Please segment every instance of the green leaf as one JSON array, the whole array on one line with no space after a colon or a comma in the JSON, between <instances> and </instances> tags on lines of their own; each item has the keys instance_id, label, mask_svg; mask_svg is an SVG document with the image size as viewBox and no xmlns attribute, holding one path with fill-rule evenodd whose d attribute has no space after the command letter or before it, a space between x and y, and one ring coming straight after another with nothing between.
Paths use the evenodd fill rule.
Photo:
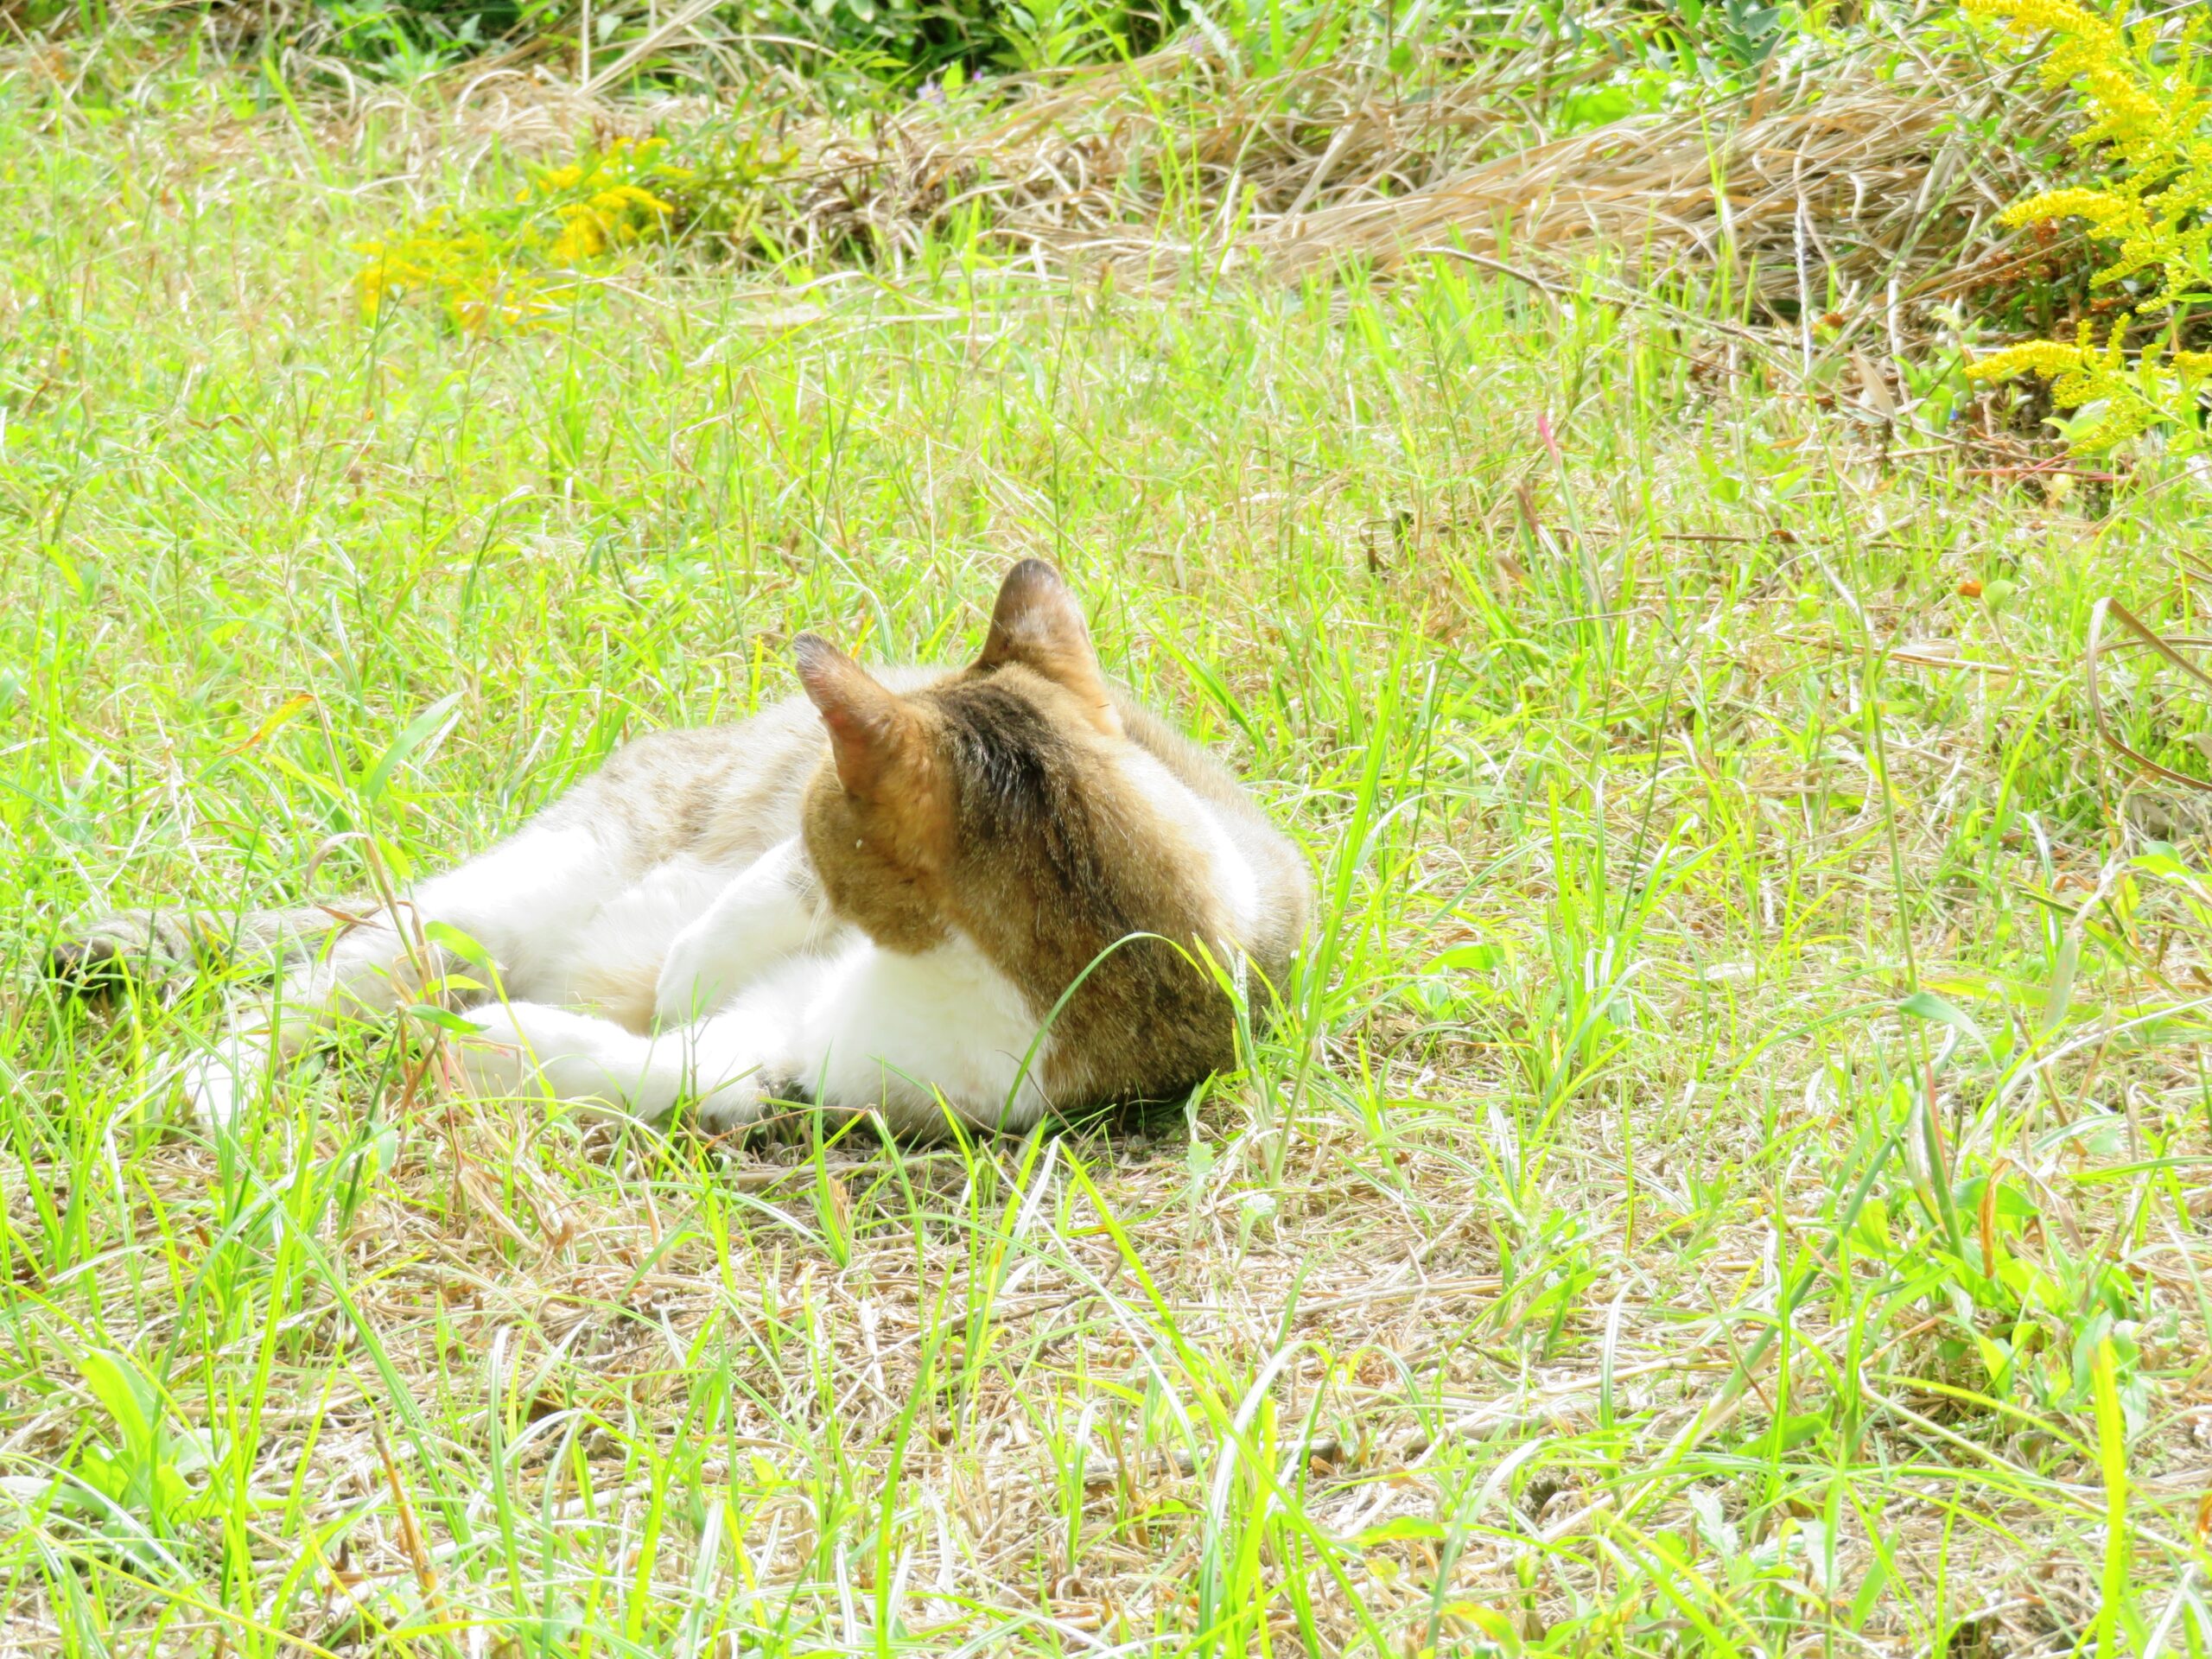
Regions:
<instances>
[{"instance_id":1,"label":"green leaf","mask_svg":"<svg viewBox=\"0 0 2212 1659\"><path fill-rule=\"evenodd\" d=\"M467 1037L480 1034L479 1028L463 1016L427 1002L410 1004L404 1011L408 1018L435 1027L458 1036Z\"/></svg>"},{"instance_id":2,"label":"green leaf","mask_svg":"<svg viewBox=\"0 0 2212 1659\"><path fill-rule=\"evenodd\" d=\"M1424 974L1440 971L1483 972L1493 970L1504 964L1508 955L1503 946L1494 944L1472 944L1452 947L1438 954L1423 968Z\"/></svg>"},{"instance_id":3,"label":"green leaf","mask_svg":"<svg viewBox=\"0 0 2212 1659\"><path fill-rule=\"evenodd\" d=\"M1504 1614L1491 1607L1465 1601L1454 1601L1445 1605L1441 1611L1445 1616L1459 1618L1474 1626L1481 1634L1483 1640L1509 1656L1518 1656L1525 1650L1517 1624Z\"/></svg>"},{"instance_id":4,"label":"green leaf","mask_svg":"<svg viewBox=\"0 0 2212 1659\"><path fill-rule=\"evenodd\" d=\"M2091 1362L2097 1437L2097 1459L2106 1490L2107 1522L2101 1606L2096 1620L2097 1651L2106 1656L2118 1652L2113 1621L2128 1595L2132 1535L2127 1522L2129 1484L2126 1433L2113 1344L2107 1340L2097 1343Z\"/></svg>"},{"instance_id":5,"label":"green leaf","mask_svg":"<svg viewBox=\"0 0 2212 1659\"><path fill-rule=\"evenodd\" d=\"M177 1465L164 1461L154 1471L153 1519L157 1522L182 1516L192 1506L194 1495L186 1484Z\"/></svg>"},{"instance_id":6,"label":"green leaf","mask_svg":"<svg viewBox=\"0 0 2212 1659\"><path fill-rule=\"evenodd\" d=\"M1995 1217L2001 1222L2023 1224L2038 1215L2037 1207L2015 1185L1999 1181L1992 1206ZM1978 1174L1961 1179L1954 1186L1954 1205L1961 1215L1977 1214L1990 1182L1987 1176Z\"/></svg>"},{"instance_id":7,"label":"green leaf","mask_svg":"<svg viewBox=\"0 0 2212 1659\"><path fill-rule=\"evenodd\" d=\"M1971 1018L1952 1003L1931 992L1921 990L1904 999L1898 1006L1898 1012L1942 1025L1970 1039L1986 1053L1990 1052L1989 1043L1980 1027Z\"/></svg>"},{"instance_id":8,"label":"green leaf","mask_svg":"<svg viewBox=\"0 0 2212 1659\"><path fill-rule=\"evenodd\" d=\"M448 923L432 920L423 926L424 938L429 943L445 949L461 960L487 973L495 972L491 954L473 935Z\"/></svg>"},{"instance_id":9,"label":"green leaf","mask_svg":"<svg viewBox=\"0 0 2212 1659\"><path fill-rule=\"evenodd\" d=\"M1861 1248L1885 1255L1893 1248L1886 1204L1878 1197L1869 1197L1862 1206L1851 1229L1851 1236Z\"/></svg>"},{"instance_id":10,"label":"green leaf","mask_svg":"<svg viewBox=\"0 0 2212 1659\"><path fill-rule=\"evenodd\" d=\"M1780 1426L1781 1449L1785 1452L1794 1450L1827 1432L1830 1427L1830 1420L1826 1414L1818 1413L1789 1414L1783 1418ZM1756 1438L1761 1445L1766 1443L1766 1436L1763 1434Z\"/></svg>"},{"instance_id":11,"label":"green leaf","mask_svg":"<svg viewBox=\"0 0 2212 1659\"><path fill-rule=\"evenodd\" d=\"M368 1141L366 1148L376 1173L384 1175L397 1166L399 1156L399 1139L397 1128L387 1124L377 1131Z\"/></svg>"},{"instance_id":12,"label":"green leaf","mask_svg":"<svg viewBox=\"0 0 2212 1659\"><path fill-rule=\"evenodd\" d=\"M1907 1131L1921 1153L1917 1159L1908 1158L1908 1172L1916 1192L1934 1218L1943 1227L1953 1257L1962 1262L1967 1257L1963 1230L1953 1198L1953 1179L1936 1111L1926 1102L1916 1100L1910 1109Z\"/></svg>"},{"instance_id":13,"label":"green leaf","mask_svg":"<svg viewBox=\"0 0 2212 1659\"><path fill-rule=\"evenodd\" d=\"M410 723L376 761L362 782L359 793L364 801L372 803L382 796L396 770L435 735L442 736L442 726L450 726L449 718L463 694L456 691L437 701Z\"/></svg>"},{"instance_id":14,"label":"green leaf","mask_svg":"<svg viewBox=\"0 0 2212 1659\"><path fill-rule=\"evenodd\" d=\"M2014 1362L2014 1354L2011 1344L2001 1338L1991 1337L1977 1331L1974 1332L1974 1342L1990 1380L1989 1392L1995 1397L2002 1398L2009 1392Z\"/></svg>"},{"instance_id":15,"label":"green leaf","mask_svg":"<svg viewBox=\"0 0 2212 1659\"><path fill-rule=\"evenodd\" d=\"M129 1482L121 1464L104 1452L95 1447L86 1447L79 1454L72 1471L77 1481L112 1500L120 1501ZM89 1510L96 1507L72 1490L71 1483L65 1480L59 1484L59 1497L78 1509Z\"/></svg>"},{"instance_id":16,"label":"green leaf","mask_svg":"<svg viewBox=\"0 0 2212 1659\"><path fill-rule=\"evenodd\" d=\"M161 1410L158 1391L128 1357L106 1349L92 1348L78 1356L78 1367L88 1387L118 1427L126 1452L136 1461L149 1458Z\"/></svg>"},{"instance_id":17,"label":"green leaf","mask_svg":"<svg viewBox=\"0 0 2212 1659\"><path fill-rule=\"evenodd\" d=\"M2054 967L2052 978L2045 995L2043 1010L2037 1033L2038 1042L2049 1035L2063 1023L2071 1003L2080 952L2080 938L2069 929L2063 939Z\"/></svg>"},{"instance_id":18,"label":"green leaf","mask_svg":"<svg viewBox=\"0 0 2212 1659\"><path fill-rule=\"evenodd\" d=\"M1392 1541L1415 1540L1434 1541L1440 1541L1446 1536L1444 1527L1433 1519L1412 1516L1402 1516L1366 1529L1357 1535L1357 1543L1363 1550Z\"/></svg>"},{"instance_id":19,"label":"green leaf","mask_svg":"<svg viewBox=\"0 0 2212 1659\"><path fill-rule=\"evenodd\" d=\"M208 1435L202 1430L173 1429L163 1436L165 1456L162 1467L174 1468L179 1474L194 1474L208 1468L214 1459Z\"/></svg>"}]
</instances>

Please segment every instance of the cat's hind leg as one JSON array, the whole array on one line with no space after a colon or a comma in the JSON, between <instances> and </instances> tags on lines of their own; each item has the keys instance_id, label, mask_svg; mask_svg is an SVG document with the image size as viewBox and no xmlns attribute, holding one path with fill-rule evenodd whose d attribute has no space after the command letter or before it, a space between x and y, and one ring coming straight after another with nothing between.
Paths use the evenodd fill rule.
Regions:
<instances>
[{"instance_id":1,"label":"cat's hind leg","mask_svg":"<svg viewBox=\"0 0 2212 1659\"><path fill-rule=\"evenodd\" d=\"M179 1066L186 1095L203 1118L226 1122L275 1061L296 1052L343 1017L382 1018L398 1004L397 983L418 986L425 974L394 973L410 956L407 939L373 910L365 918L350 906L294 907L230 913L183 907L117 912L66 929L49 948L45 965L48 977L67 991L92 997L115 994L135 983L171 997L197 976L275 982L235 1005L212 1049L183 1058Z\"/></svg>"},{"instance_id":2,"label":"cat's hind leg","mask_svg":"<svg viewBox=\"0 0 2212 1659\"><path fill-rule=\"evenodd\" d=\"M532 829L422 886L415 895L349 929L312 960L282 975L273 996L241 1007L210 1052L196 1057L185 1068L186 1093L206 1118L226 1122L279 1065L349 1022L378 1023L420 995L426 982L462 966L427 936L434 924L474 940L500 977L523 995L547 976L579 925L618 881L613 861L595 836L583 829Z\"/></svg>"},{"instance_id":3,"label":"cat's hind leg","mask_svg":"<svg viewBox=\"0 0 2212 1659\"><path fill-rule=\"evenodd\" d=\"M348 1023L378 1025L422 991L428 982L460 966L446 952L378 918L348 931L311 960L283 971L270 995L252 997L232 1008L223 1033L208 1051L191 1056L182 1069L186 1096L200 1117L219 1124L230 1122L279 1066Z\"/></svg>"}]
</instances>

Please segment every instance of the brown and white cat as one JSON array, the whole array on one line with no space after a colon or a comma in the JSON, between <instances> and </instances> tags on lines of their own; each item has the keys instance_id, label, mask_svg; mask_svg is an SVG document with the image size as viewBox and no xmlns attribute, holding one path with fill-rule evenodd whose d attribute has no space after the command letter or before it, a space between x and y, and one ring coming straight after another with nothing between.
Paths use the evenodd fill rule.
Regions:
<instances>
[{"instance_id":1,"label":"brown and white cat","mask_svg":"<svg viewBox=\"0 0 2212 1659\"><path fill-rule=\"evenodd\" d=\"M1076 601L1050 565L1028 560L1007 574L979 658L957 671L865 670L814 634L793 642L804 693L734 727L655 734L626 746L500 846L421 885L407 902L334 933L328 911L258 912L226 924L238 939L294 960L276 1001L243 1012L215 1049L186 1067L186 1090L207 1116L226 1120L272 1070L344 1020L385 1016L459 963L425 938L433 922L471 937L498 965L500 996L468 1010L461 1060L478 1090L606 1103L651 1120L687 1101L710 1128L749 1122L768 1098L881 1111L902 1132L940 1127L946 1106L971 1124L1020 1128L1046 1113L1123 1100L1173 1098L1233 1060L1233 1007L1218 974L1255 970L1255 999L1281 982L1308 921L1311 888L1303 861L1214 759L1176 734L1103 677ZM182 954L204 922L139 913L86 928L54 951L57 972L80 977L137 953Z\"/></svg>"}]
</instances>

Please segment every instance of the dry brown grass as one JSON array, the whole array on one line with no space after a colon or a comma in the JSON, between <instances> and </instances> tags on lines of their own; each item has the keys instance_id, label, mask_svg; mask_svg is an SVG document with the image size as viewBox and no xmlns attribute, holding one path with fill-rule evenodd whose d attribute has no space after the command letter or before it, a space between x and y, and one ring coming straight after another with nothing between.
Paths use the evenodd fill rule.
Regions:
<instances>
[{"instance_id":1,"label":"dry brown grass","mask_svg":"<svg viewBox=\"0 0 2212 1659\"><path fill-rule=\"evenodd\" d=\"M1633 283L1728 281L1761 308L1854 308L1872 294L1891 307L1987 244L1996 213L2030 182L2027 156L2054 116L2017 83L1960 62L1923 61L1874 79L1871 50L1701 110L1631 118L1557 138L1522 100L1530 67L1513 61L1409 88L1321 65L1241 81L1196 40L1138 63L1032 90L1002 116L981 123L918 107L856 134L826 124L800 129L787 237L819 250L854 242L913 256L963 207L981 207L986 242L1015 255L1112 265L1124 275L1250 264L1294 278L1355 262L1389 268L1439 243L1554 269L1599 254ZM1999 114L2005 143L1986 139Z\"/></svg>"}]
</instances>

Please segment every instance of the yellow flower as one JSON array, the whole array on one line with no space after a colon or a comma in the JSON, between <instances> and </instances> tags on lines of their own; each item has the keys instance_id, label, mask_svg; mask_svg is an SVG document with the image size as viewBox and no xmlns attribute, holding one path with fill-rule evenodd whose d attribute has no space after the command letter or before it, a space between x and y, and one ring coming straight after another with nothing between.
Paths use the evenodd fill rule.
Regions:
<instances>
[{"instance_id":1,"label":"yellow flower","mask_svg":"<svg viewBox=\"0 0 2212 1659\"><path fill-rule=\"evenodd\" d=\"M2101 227L2140 210L2132 200L2111 192L2084 188L2069 188L2044 192L2010 206L2000 215L2001 221L2010 226L2054 220L2067 217L2082 217Z\"/></svg>"},{"instance_id":2,"label":"yellow flower","mask_svg":"<svg viewBox=\"0 0 2212 1659\"><path fill-rule=\"evenodd\" d=\"M1965 8L1969 13L2002 18L2023 31L2047 31L2069 34L2109 27L2101 19L2069 0L1965 0Z\"/></svg>"},{"instance_id":3,"label":"yellow flower","mask_svg":"<svg viewBox=\"0 0 2212 1659\"><path fill-rule=\"evenodd\" d=\"M2005 347L1967 366L1968 378L1977 381L1995 381L2029 373L2053 377L2075 370L2081 365L2081 348L2053 341L2034 341Z\"/></svg>"},{"instance_id":4,"label":"yellow flower","mask_svg":"<svg viewBox=\"0 0 2212 1659\"><path fill-rule=\"evenodd\" d=\"M588 271L672 223L679 210L659 193L680 188L693 175L661 161L663 141L617 139L606 149L560 167L534 168L512 203L454 221L442 209L430 213L403 234L359 247L367 262L356 275L362 314L373 318L385 306L419 296L439 305L456 327L477 333L496 326L526 327L558 311L559 296L576 285L575 273Z\"/></svg>"},{"instance_id":5,"label":"yellow flower","mask_svg":"<svg viewBox=\"0 0 2212 1659\"><path fill-rule=\"evenodd\" d=\"M2172 41L2162 41L2154 18L2123 29L2124 0L2107 18L2069 0L1962 0L1967 12L2002 21L2016 37L2050 39L2042 73L2045 84L2071 86L2087 124L2071 140L2085 154L2101 150L2111 175L2104 186L2043 192L2005 210L2002 222L2013 226L2079 218L2093 238L2115 245L2116 256L2092 277L2101 286L2155 272L2158 286L2137 308L2154 314L2199 292L2197 273L2212 262L2212 142L2204 134L2209 105L2196 66L2202 21L2193 16ZM2165 362L2156 346L2139 353L2131 375L2123 348L2128 318L2122 315L2100 348L2084 324L2075 344L2034 342L1995 353L1968 371L1981 381L2032 372L2051 377L2053 403L2062 409L2100 404L2096 418L2069 431L2069 442L2079 449L2107 448L2158 424L2170 425L2184 444L2197 442L2197 387L2212 370L2212 355L2179 351Z\"/></svg>"}]
</instances>

